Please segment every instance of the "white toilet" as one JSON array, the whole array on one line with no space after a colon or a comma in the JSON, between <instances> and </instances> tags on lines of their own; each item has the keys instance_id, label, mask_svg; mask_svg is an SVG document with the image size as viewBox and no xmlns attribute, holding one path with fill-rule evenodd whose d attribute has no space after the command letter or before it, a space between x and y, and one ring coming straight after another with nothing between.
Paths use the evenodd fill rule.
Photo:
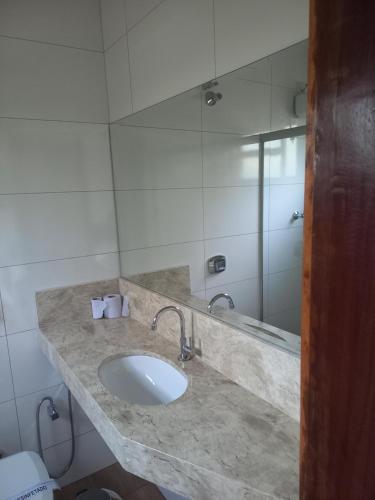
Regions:
<instances>
[{"instance_id":1,"label":"white toilet","mask_svg":"<svg viewBox=\"0 0 375 500\"><path fill-rule=\"evenodd\" d=\"M0 460L0 500L16 500L19 498L35 498L35 500L53 500L53 489L58 487L55 481L51 479L43 462L38 454L34 452L21 452Z\"/></svg>"}]
</instances>

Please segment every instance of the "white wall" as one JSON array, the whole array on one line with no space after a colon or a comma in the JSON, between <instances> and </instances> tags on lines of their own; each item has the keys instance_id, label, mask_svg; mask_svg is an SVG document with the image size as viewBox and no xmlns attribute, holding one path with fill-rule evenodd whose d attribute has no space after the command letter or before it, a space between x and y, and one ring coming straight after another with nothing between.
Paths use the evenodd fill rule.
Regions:
<instances>
[{"instance_id":1,"label":"white wall","mask_svg":"<svg viewBox=\"0 0 375 500\"><path fill-rule=\"evenodd\" d=\"M182 92L275 52L307 38L308 0L113 0L101 0L111 122Z\"/></svg>"},{"instance_id":2,"label":"white wall","mask_svg":"<svg viewBox=\"0 0 375 500\"><path fill-rule=\"evenodd\" d=\"M129 275L181 265L190 265L193 294L209 299L219 292L230 293L239 312L257 318L259 314L259 161L258 144L248 137L257 133L285 128L304 123L293 116L293 97L299 85L306 80L307 43L303 42L221 78L215 90L222 92L224 98L211 108L203 102L201 88L195 89L125 119L119 124L111 125L112 148L120 244L122 274ZM217 254L224 254L227 258L227 269L223 273L212 275L207 272L207 258ZM283 196L278 198L281 205L285 202ZM272 158L274 165L278 158L276 155ZM277 249L277 243L273 241L273 249ZM273 311L280 312L276 304Z\"/></svg>"},{"instance_id":3,"label":"white wall","mask_svg":"<svg viewBox=\"0 0 375 500\"><path fill-rule=\"evenodd\" d=\"M61 418L52 424L42 410L43 439L49 469L54 472L62 467L69 453L69 431L65 388L59 375L55 372L39 349L37 341L37 320L34 295L35 290L101 279L116 277L119 271L108 130L108 122L99 2L91 0L11 0L0 0L0 295L0 450L8 454L22 450L36 450L35 410L37 402L47 394L56 399ZM113 456L76 404L77 457L73 469L63 480L69 482L88 474L113 462Z\"/></svg>"}]
</instances>

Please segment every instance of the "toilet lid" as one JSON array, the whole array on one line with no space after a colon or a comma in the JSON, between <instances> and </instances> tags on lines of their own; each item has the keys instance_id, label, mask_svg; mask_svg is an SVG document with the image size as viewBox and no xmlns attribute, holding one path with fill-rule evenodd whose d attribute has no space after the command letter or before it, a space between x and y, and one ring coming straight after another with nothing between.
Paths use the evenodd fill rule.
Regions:
<instances>
[{"instance_id":1,"label":"toilet lid","mask_svg":"<svg viewBox=\"0 0 375 500\"><path fill-rule=\"evenodd\" d=\"M2 459L0 461L0 500L16 499L22 495L30 494L36 500L53 500L53 491L54 481L51 481L45 466L38 454L31 452L22 452Z\"/></svg>"}]
</instances>

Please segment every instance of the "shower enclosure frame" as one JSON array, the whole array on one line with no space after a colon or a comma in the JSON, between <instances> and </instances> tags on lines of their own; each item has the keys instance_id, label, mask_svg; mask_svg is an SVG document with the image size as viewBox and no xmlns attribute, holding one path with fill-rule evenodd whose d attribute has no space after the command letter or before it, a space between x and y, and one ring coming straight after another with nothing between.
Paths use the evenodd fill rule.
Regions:
<instances>
[{"instance_id":1,"label":"shower enclosure frame","mask_svg":"<svg viewBox=\"0 0 375 500\"><path fill-rule=\"evenodd\" d=\"M265 149L265 144L272 141L298 137L305 135L306 137L307 127L303 125L261 134L257 135L259 147L259 249L258 247L259 262L259 320L264 322L264 295L265 291L264 282L264 202L264 195L265 183L264 179L265 169L264 161ZM301 284L301 294L302 292L302 282Z\"/></svg>"}]
</instances>

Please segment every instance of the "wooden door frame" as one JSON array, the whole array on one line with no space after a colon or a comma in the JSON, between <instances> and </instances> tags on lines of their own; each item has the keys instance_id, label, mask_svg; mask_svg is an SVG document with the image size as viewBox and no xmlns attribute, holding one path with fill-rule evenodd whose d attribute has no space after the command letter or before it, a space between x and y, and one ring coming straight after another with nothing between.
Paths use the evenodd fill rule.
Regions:
<instances>
[{"instance_id":1,"label":"wooden door frame","mask_svg":"<svg viewBox=\"0 0 375 500\"><path fill-rule=\"evenodd\" d=\"M310 15L307 154L306 166L302 330L301 411L301 457L300 498L304 500L375 500L375 494L375 7L374 0L310 0Z\"/></svg>"}]
</instances>

